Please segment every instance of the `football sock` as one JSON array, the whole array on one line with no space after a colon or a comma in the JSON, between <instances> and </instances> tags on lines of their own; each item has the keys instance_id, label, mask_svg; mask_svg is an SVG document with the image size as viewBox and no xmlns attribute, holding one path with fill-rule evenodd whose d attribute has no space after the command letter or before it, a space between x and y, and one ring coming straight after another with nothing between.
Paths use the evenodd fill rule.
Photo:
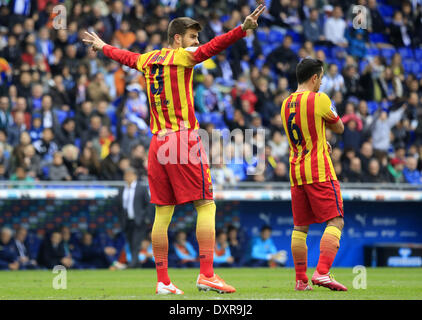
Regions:
<instances>
[{"instance_id":1,"label":"football sock","mask_svg":"<svg viewBox=\"0 0 422 320\"><path fill-rule=\"evenodd\" d=\"M170 279L168 275L168 229L174 210L175 206L171 205L167 206L156 206L155 213L155 218L152 230L151 236L153 252L155 260L157 275L157 281L162 282L166 285L170 284Z\"/></svg>"},{"instance_id":2,"label":"football sock","mask_svg":"<svg viewBox=\"0 0 422 320\"><path fill-rule=\"evenodd\" d=\"M296 281L299 280L306 282L309 280L306 274L307 268L307 247L306 243L307 233L301 231L293 230L291 240L291 247L296 275Z\"/></svg>"},{"instance_id":3,"label":"football sock","mask_svg":"<svg viewBox=\"0 0 422 320\"><path fill-rule=\"evenodd\" d=\"M318 263L317 268L318 273L323 274L327 274L331 267L336 255L339 248L339 242L341 235L341 231L337 227L333 226L327 226L321 239L320 246L320 255Z\"/></svg>"},{"instance_id":4,"label":"football sock","mask_svg":"<svg viewBox=\"0 0 422 320\"><path fill-rule=\"evenodd\" d=\"M214 274L213 266L213 262L215 239L215 220L216 206L214 202L209 202L196 208L198 214L196 230L196 235L199 247L200 269L200 273L207 277L212 277Z\"/></svg>"}]
</instances>

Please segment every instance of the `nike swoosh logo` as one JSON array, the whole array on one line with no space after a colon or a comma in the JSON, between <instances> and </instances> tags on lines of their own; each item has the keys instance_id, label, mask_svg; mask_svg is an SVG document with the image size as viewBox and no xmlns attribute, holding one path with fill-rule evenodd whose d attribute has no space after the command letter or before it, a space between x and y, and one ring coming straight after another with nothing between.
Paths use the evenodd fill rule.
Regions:
<instances>
[{"instance_id":1,"label":"nike swoosh logo","mask_svg":"<svg viewBox=\"0 0 422 320\"><path fill-rule=\"evenodd\" d=\"M202 281L219 287L223 287L224 285L220 282L213 282L206 280L203 279Z\"/></svg>"},{"instance_id":2,"label":"nike swoosh logo","mask_svg":"<svg viewBox=\"0 0 422 320\"><path fill-rule=\"evenodd\" d=\"M163 289L167 290L172 293L175 294L177 293L176 289L164 288Z\"/></svg>"}]
</instances>

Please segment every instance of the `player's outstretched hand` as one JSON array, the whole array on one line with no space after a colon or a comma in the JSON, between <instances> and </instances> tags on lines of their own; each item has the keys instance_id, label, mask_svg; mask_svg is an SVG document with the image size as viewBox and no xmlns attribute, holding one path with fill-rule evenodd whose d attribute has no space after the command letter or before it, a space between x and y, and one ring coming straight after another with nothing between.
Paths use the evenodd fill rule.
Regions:
<instances>
[{"instance_id":1,"label":"player's outstretched hand","mask_svg":"<svg viewBox=\"0 0 422 320\"><path fill-rule=\"evenodd\" d=\"M95 51L102 50L102 49L106 44L105 42L101 40L99 36L94 32L93 31L91 32L85 32L86 36L86 38L82 39L83 42L92 46L92 49Z\"/></svg>"},{"instance_id":2,"label":"player's outstretched hand","mask_svg":"<svg viewBox=\"0 0 422 320\"><path fill-rule=\"evenodd\" d=\"M257 21L260 15L264 12L266 8L265 5L261 4L251 13L251 14L246 17L244 22L242 25L242 30L247 31L245 30L251 29L253 30L257 28L259 26L258 25Z\"/></svg>"}]
</instances>

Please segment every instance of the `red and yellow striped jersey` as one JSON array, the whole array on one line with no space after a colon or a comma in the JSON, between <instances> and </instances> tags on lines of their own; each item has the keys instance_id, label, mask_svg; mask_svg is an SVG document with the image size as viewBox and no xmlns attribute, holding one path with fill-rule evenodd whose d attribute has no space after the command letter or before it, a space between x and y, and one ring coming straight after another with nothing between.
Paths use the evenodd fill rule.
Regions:
<instances>
[{"instance_id":1,"label":"red and yellow striped jersey","mask_svg":"<svg viewBox=\"0 0 422 320\"><path fill-rule=\"evenodd\" d=\"M193 78L193 68L196 63L191 52L186 49L181 48L177 49L169 49L165 48L140 55L137 64L137 69L143 72L145 76L147 85L147 94L150 104L150 127L153 134L158 132L165 133L170 129L172 131L177 131L190 128L199 129L199 124L195 116L193 92L192 84Z\"/></svg>"},{"instance_id":2,"label":"red and yellow striped jersey","mask_svg":"<svg viewBox=\"0 0 422 320\"><path fill-rule=\"evenodd\" d=\"M328 150L325 132L325 123L334 123L338 121L339 117L336 112L335 108L331 105L331 99L324 93L317 93L309 91L303 92L295 92L282 102L281 115L284 129L288 138L290 149L290 154L289 158L290 166L289 172L291 184L293 186L318 182L323 182L337 179Z\"/></svg>"},{"instance_id":3,"label":"red and yellow striped jersey","mask_svg":"<svg viewBox=\"0 0 422 320\"><path fill-rule=\"evenodd\" d=\"M207 43L198 47L172 49L166 48L161 49L142 54L134 53L107 45L103 46L103 53L108 57L112 59L144 73L147 84L147 94L150 106L150 127L153 134L162 133L164 134L170 131L177 131L185 129L199 129L199 124L195 116L193 92L193 69L195 65L204 61L224 50L238 40L246 36L246 32L242 30L241 25L226 33L216 37Z\"/></svg>"}]
</instances>

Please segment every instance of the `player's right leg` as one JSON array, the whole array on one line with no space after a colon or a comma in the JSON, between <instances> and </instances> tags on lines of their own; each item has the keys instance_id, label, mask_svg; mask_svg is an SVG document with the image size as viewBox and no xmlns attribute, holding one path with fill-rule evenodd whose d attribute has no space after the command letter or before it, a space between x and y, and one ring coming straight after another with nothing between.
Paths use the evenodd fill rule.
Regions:
<instances>
[{"instance_id":1,"label":"player's right leg","mask_svg":"<svg viewBox=\"0 0 422 320\"><path fill-rule=\"evenodd\" d=\"M306 273L307 269L307 247L306 240L310 224L315 223L315 218L305 190L304 186L291 186L292 203L292 207L294 226L294 230L292 231L291 242L291 249L295 268L296 278L295 290L301 291L312 290L312 288L310 284Z\"/></svg>"},{"instance_id":2,"label":"player's right leg","mask_svg":"<svg viewBox=\"0 0 422 320\"><path fill-rule=\"evenodd\" d=\"M339 242L344 224L343 217L337 217L332 219L327 222L327 226L321 239L320 246L320 255L317 267L315 272L312 278L312 283L315 285L326 287L332 290L339 291L347 291L347 288L343 285L335 280L333 276L330 272L331 267L336 255L339 248Z\"/></svg>"},{"instance_id":3,"label":"player's right leg","mask_svg":"<svg viewBox=\"0 0 422 320\"><path fill-rule=\"evenodd\" d=\"M157 158L157 152L159 147L159 143L154 135L150 145L148 163L148 177L151 196L151 202L156 204L155 209L155 217L151 234L152 245L157 274L157 279L156 294L183 294L183 292L171 283L168 273L168 228L172 218L176 202L169 178L163 165Z\"/></svg>"},{"instance_id":4,"label":"player's right leg","mask_svg":"<svg viewBox=\"0 0 422 320\"><path fill-rule=\"evenodd\" d=\"M213 200L197 200L193 202L198 214L197 221L196 235L199 247L200 269L200 273L197 279L197 288L201 291L207 291L211 290L220 293L233 293L236 291L234 287L226 284L224 280L214 273L213 266L213 262L215 239L215 219L216 207Z\"/></svg>"}]
</instances>

